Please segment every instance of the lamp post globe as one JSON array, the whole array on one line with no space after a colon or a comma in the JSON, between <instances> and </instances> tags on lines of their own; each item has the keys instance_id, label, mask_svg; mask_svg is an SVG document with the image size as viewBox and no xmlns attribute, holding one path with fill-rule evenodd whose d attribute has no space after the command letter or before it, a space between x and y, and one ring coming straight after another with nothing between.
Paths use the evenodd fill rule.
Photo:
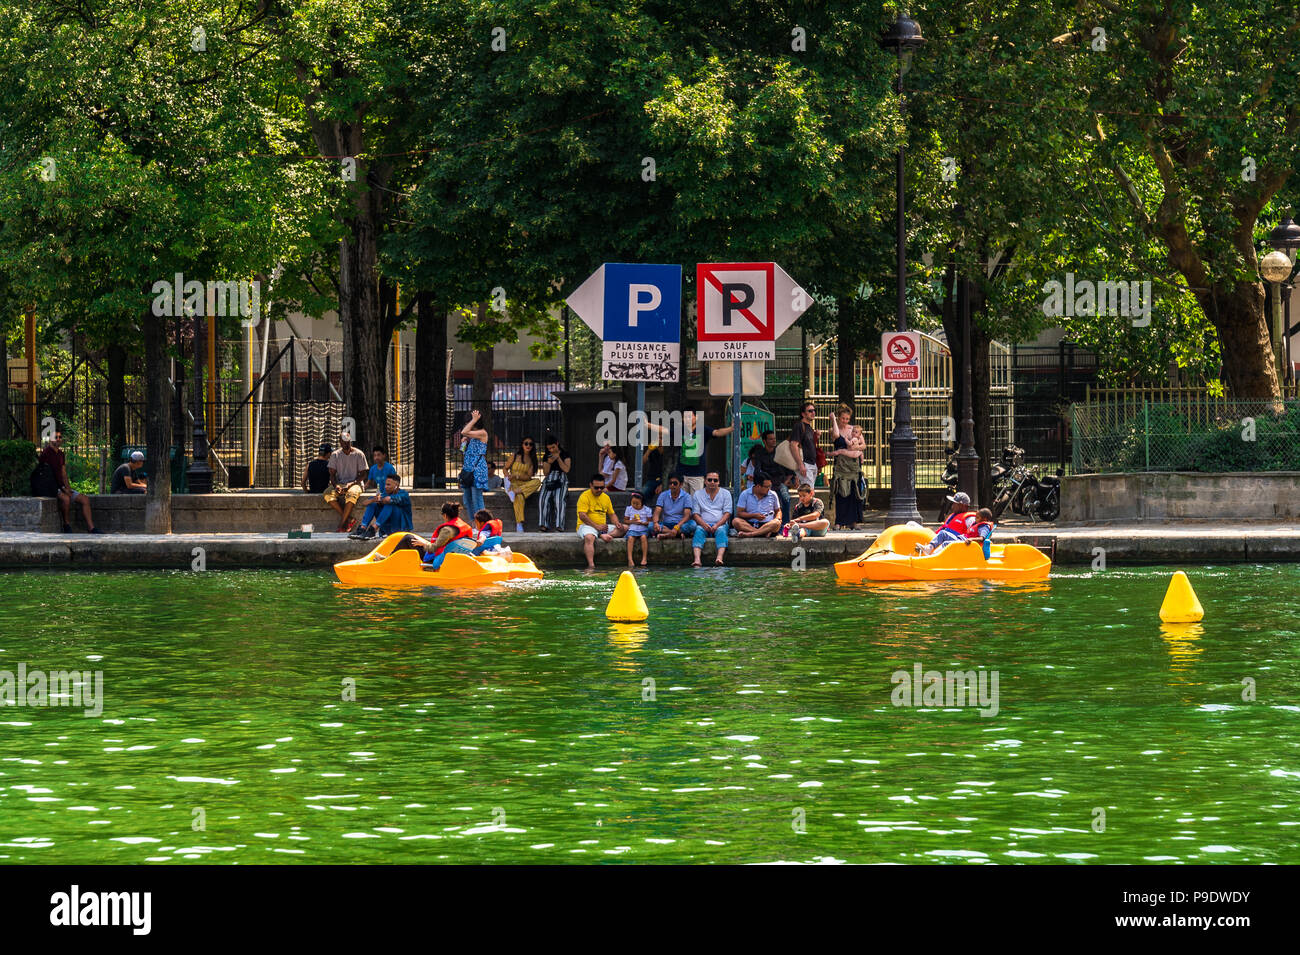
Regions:
<instances>
[{"instance_id":1,"label":"lamp post globe","mask_svg":"<svg viewBox=\"0 0 1300 955\"><path fill-rule=\"evenodd\" d=\"M1292 330L1290 312L1290 300L1294 285L1291 274L1293 268L1281 282L1280 291L1283 304L1283 317L1280 330L1282 338L1281 350L1286 381L1294 380L1294 366L1291 355L1291 344ZM1274 251L1268 254L1283 253L1293 267L1300 248L1300 227L1288 217L1283 219L1269 234L1268 241Z\"/></svg>"},{"instance_id":2,"label":"lamp post globe","mask_svg":"<svg viewBox=\"0 0 1300 955\"><path fill-rule=\"evenodd\" d=\"M1260 261L1260 273L1266 281L1276 284L1284 281L1289 277L1292 270L1293 264L1286 254L1279 250L1273 250L1266 254Z\"/></svg>"}]
</instances>

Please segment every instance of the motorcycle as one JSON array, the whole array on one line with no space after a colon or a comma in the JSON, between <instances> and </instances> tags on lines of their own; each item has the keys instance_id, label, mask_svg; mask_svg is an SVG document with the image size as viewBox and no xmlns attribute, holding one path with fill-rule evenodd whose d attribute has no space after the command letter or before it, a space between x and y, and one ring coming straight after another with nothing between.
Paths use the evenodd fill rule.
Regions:
<instances>
[{"instance_id":1,"label":"motorcycle","mask_svg":"<svg viewBox=\"0 0 1300 955\"><path fill-rule=\"evenodd\" d=\"M1013 513L1029 517L1033 522L1052 522L1059 516L1060 504L1059 499L1060 479L1064 469L1058 468L1055 476L1038 477L1040 469L1036 466L1031 468L1021 464L1012 469L1003 488L997 495L991 509L996 522L1009 505Z\"/></svg>"},{"instance_id":2,"label":"motorcycle","mask_svg":"<svg viewBox=\"0 0 1300 955\"><path fill-rule=\"evenodd\" d=\"M1054 476L1045 476L1040 479L1032 501L1027 504L1028 513L1032 520L1043 522L1054 522L1060 514L1060 481L1064 472L1064 468L1058 467Z\"/></svg>"},{"instance_id":3,"label":"motorcycle","mask_svg":"<svg viewBox=\"0 0 1300 955\"><path fill-rule=\"evenodd\" d=\"M990 470L993 497L996 502L1004 489L1011 470L1023 460L1024 450L1014 445L1006 445L1002 451L1002 462L993 464ZM941 505L937 520L941 525L951 512L953 504L946 499L956 492L958 484L958 453L954 452L950 457L941 477L946 489L945 498Z\"/></svg>"}]
</instances>

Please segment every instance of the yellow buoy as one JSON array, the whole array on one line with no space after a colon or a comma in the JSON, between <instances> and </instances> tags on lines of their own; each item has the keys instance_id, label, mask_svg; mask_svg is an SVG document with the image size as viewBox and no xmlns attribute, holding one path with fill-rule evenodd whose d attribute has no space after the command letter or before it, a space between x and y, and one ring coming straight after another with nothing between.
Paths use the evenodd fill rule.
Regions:
<instances>
[{"instance_id":1,"label":"yellow buoy","mask_svg":"<svg viewBox=\"0 0 1300 955\"><path fill-rule=\"evenodd\" d=\"M1160 619L1167 623L1192 623L1202 620L1204 611L1185 573L1178 570L1172 577L1160 610Z\"/></svg>"},{"instance_id":2,"label":"yellow buoy","mask_svg":"<svg viewBox=\"0 0 1300 955\"><path fill-rule=\"evenodd\" d=\"M606 615L609 620L622 623L638 623L648 619L648 608L642 594L632 573L628 571L622 571L606 610Z\"/></svg>"}]
</instances>

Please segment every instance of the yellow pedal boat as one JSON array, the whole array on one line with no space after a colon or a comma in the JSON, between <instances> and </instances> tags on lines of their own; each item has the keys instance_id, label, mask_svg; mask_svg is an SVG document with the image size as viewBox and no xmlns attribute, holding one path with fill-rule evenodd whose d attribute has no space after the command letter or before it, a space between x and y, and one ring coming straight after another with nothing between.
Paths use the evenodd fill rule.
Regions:
<instances>
[{"instance_id":1,"label":"yellow pedal boat","mask_svg":"<svg viewBox=\"0 0 1300 955\"><path fill-rule=\"evenodd\" d=\"M454 552L447 555L438 570L426 570L418 551L408 548L392 550L407 534L398 533L389 535L364 557L343 561L334 565L336 574L342 583L379 587L401 586L478 587L514 580L543 578L543 574L526 555L514 553L508 556L472 555Z\"/></svg>"},{"instance_id":2,"label":"yellow pedal boat","mask_svg":"<svg viewBox=\"0 0 1300 955\"><path fill-rule=\"evenodd\" d=\"M991 544L991 558L986 560L979 542L971 540L952 543L930 556L915 555L915 545L929 542L934 535L927 528L907 524L888 527L860 557L834 564L837 578L849 581L923 581L972 578L977 579L1018 581L1045 579L1051 570L1051 559L1035 547L1025 544Z\"/></svg>"}]
</instances>

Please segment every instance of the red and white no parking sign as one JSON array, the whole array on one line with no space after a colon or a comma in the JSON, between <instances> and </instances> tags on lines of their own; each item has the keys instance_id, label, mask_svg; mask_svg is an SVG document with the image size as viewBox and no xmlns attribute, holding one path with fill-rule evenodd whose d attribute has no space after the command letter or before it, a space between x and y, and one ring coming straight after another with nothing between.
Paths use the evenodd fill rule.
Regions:
<instances>
[{"instance_id":1,"label":"red and white no parking sign","mask_svg":"<svg viewBox=\"0 0 1300 955\"><path fill-rule=\"evenodd\" d=\"M920 334L915 332L887 332L882 335L882 377L884 381L903 382L920 381Z\"/></svg>"}]
</instances>

